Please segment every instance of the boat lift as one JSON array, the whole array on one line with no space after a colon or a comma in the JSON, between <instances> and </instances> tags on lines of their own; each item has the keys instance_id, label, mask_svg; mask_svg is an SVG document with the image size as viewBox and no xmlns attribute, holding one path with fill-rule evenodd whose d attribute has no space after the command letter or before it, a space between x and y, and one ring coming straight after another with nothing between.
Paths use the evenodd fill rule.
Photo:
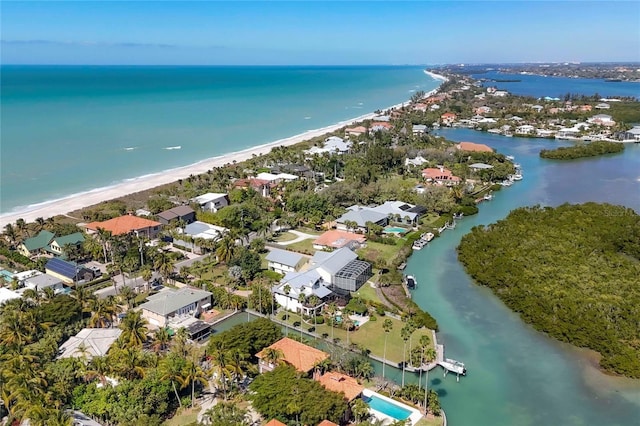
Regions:
<instances>
[{"instance_id":1,"label":"boat lift","mask_svg":"<svg viewBox=\"0 0 640 426\"><path fill-rule=\"evenodd\" d=\"M451 359L446 358L438 364L445 370L444 375L445 378L448 372L454 372L457 376L457 382L459 382L460 375L466 375L466 370L465 365L461 362Z\"/></svg>"}]
</instances>

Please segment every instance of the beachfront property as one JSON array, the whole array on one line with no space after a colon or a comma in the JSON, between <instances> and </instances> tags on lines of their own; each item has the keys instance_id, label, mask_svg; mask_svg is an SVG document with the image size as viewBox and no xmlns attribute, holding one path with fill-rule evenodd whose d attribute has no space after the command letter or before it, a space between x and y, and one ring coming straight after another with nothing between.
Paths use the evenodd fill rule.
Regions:
<instances>
[{"instance_id":1,"label":"beachfront property","mask_svg":"<svg viewBox=\"0 0 640 426\"><path fill-rule=\"evenodd\" d=\"M111 233L113 236L129 234L133 234L139 237L145 237L151 239L156 238L162 227L161 223L152 220L146 219L131 215L125 215L101 222L92 222L84 225L86 232L90 235L94 235L98 233L98 229L102 229Z\"/></svg>"},{"instance_id":2,"label":"beachfront property","mask_svg":"<svg viewBox=\"0 0 640 426\"><path fill-rule=\"evenodd\" d=\"M58 359L65 358L82 358L88 361L95 357L100 357L105 356L113 344L122 334L122 330L118 328L84 328L74 336L71 337L61 345L58 351Z\"/></svg>"},{"instance_id":3,"label":"beachfront property","mask_svg":"<svg viewBox=\"0 0 640 426\"><path fill-rule=\"evenodd\" d=\"M332 250L347 247L352 250L362 247L366 243L366 238L364 235L340 230L328 230L322 234L315 240L313 242L313 248L317 250Z\"/></svg>"},{"instance_id":4,"label":"beachfront property","mask_svg":"<svg viewBox=\"0 0 640 426\"><path fill-rule=\"evenodd\" d=\"M51 232L46 230L42 230L36 236L25 239L18 247L19 253L27 257L33 257L39 254L44 253L51 243L55 237L55 234Z\"/></svg>"},{"instance_id":5,"label":"beachfront property","mask_svg":"<svg viewBox=\"0 0 640 426\"><path fill-rule=\"evenodd\" d=\"M337 136L330 136L324 140L322 147L314 146L309 149L305 151L305 154L312 155L320 155L325 153L334 154L342 154L348 152L352 146L352 142L347 140L347 141Z\"/></svg>"},{"instance_id":6,"label":"beachfront property","mask_svg":"<svg viewBox=\"0 0 640 426\"><path fill-rule=\"evenodd\" d=\"M95 277L93 271L87 268L72 262L66 261L59 258L50 258L45 265L45 271L47 274L60 280L64 283L71 285L75 283L92 281Z\"/></svg>"},{"instance_id":7,"label":"beachfront property","mask_svg":"<svg viewBox=\"0 0 640 426\"><path fill-rule=\"evenodd\" d=\"M139 306L143 316L153 326L162 327L166 326L169 321L174 319L194 317L211 307L212 299L212 293L207 291L189 287L184 287L178 290L166 289L148 297L146 302Z\"/></svg>"},{"instance_id":8,"label":"beachfront property","mask_svg":"<svg viewBox=\"0 0 640 426\"><path fill-rule=\"evenodd\" d=\"M216 212L222 208L228 206L229 202L227 194L223 193L206 193L189 200L192 202L198 204L203 211Z\"/></svg>"},{"instance_id":9,"label":"beachfront property","mask_svg":"<svg viewBox=\"0 0 640 426\"><path fill-rule=\"evenodd\" d=\"M159 213L157 215L157 219L161 224L166 225L172 222L182 222L186 224L189 224L195 221L196 217L195 211L189 206L181 205L182 206L177 206Z\"/></svg>"},{"instance_id":10,"label":"beachfront property","mask_svg":"<svg viewBox=\"0 0 640 426\"><path fill-rule=\"evenodd\" d=\"M633 141L640 142L640 126L635 126L631 129L623 132L619 132L616 136L618 140L628 140Z\"/></svg>"},{"instance_id":11,"label":"beachfront property","mask_svg":"<svg viewBox=\"0 0 640 426\"><path fill-rule=\"evenodd\" d=\"M276 185L282 183L297 180L299 176L287 173L280 173L276 174L272 173L262 172L256 175L256 179L260 180L265 181L272 185Z\"/></svg>"},{"instance_id":12,"label":"beachfront property","mask_svg":"<svg viewBox=\"0 0 640 426\"><path fill-rule=\"evenodd\" d=\"M54 254L59 256L63 256L65 248L72 246L79 247L83 243L85 238L83 232L77 232L72 234L64 236L54 238L49 245L48 250Z\"/></svg>"},{"instance_id":13,"label":"beachfront property","mask_svg":"<svg viewBox=\"0 0 640 426\"><path fill-rule=\"evenodd\" d=\"M200 221L196 221L186 225L183 229L177 229L178 234L184 235L189 238L183 238L176 236L173 243L176 244L198 253L202 253L202 248L198 241L201 240L208 240L217 241L230 231L228 229L220 226L213 225Z\"/></svg>"},{"instance_id":14,"label":"beachfront property","mask_svg":"<svg viewBox=\"0 0 640 426\"><path fill-rule=\"evenodd\" d=\"M363 126L358 126L354 127L345 129L345 134L347 137L352 136L356 137L366 133L367 129Z\"/></svg>"},{"instance_id":15,"label":"beachfront property","mask_svg":"<svg viewBox=\"0 0 640 426\"><path fill-rule=\"evenodd\" d=\"M442 166L436 168L426 168L422 170L422 174L427 183L431 183L437 185L448 185L446 186L456 185L460 183L461 179L453 174L450 170Z\"/></svg>"},{"instance_id":16,"label":"beachfront property","mask_svg":"<svg viewBox=\"0 0 640 426\"><path fill-rule=\"evenodd\" d=\"M329 358L328 354L322 351L289 338L284 337L256 354L256 356L259 360L259 374L271 371L276 368L279 364L270 360L265 359L267 353L266 349L272 349L279 352L281 356L280 362L283 362L294 367L298 372L307 374L314 369L317 364Z\"/></svg>"},{"instance_id":17,"label":"beachfront property","mask_svg":"<svg viewBox=\"0 0 640 426\"><path fill-rule=\"evenodd\" d=\"M290 272L297 272L308 262L308 258L301 254L275 248L269 248L269 252L266 257L268 264L268 269L284 275Z\"/></svg>"},{"instance_id":18,"label":"beachfront property","mask_svg":"<svg viewBox=\"0 0 640 426\"><path fill-rule=\"evenodd\" d=\"M461 142L456 145L456 148L459 150L469 152L493 152L494 150L490 147L484 144L475 143L471 142Z\"/></svg>"}]
</instances>

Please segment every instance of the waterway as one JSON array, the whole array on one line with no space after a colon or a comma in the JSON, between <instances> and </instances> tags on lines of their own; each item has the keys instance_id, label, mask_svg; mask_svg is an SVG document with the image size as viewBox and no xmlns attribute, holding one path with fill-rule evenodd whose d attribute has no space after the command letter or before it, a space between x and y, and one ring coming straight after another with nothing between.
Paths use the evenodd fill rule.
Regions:
<instances>
[{"instance_id":1,"label":"waterway","mask_svg":"<svg viewBox=\"0 0 640 426\"><path fill-rule=\"evenodd\" d=\"M445 356L465 362L469 374L457 383L454 375L442 378L440 368L430 375L430 386L437 390L451 425L640 425L640 381L608 377L594 368L592 354L555 341L524 323L487 289L476 286L458 261L455 249L461 239L473 226L495 222L517 207L536 204L555 206L565 202L576 203L594 201L625 205L640 212L640 145L628 145L623 154L564 162L544 160L538 157L540 149L560 145L557 141L539 139L507 138L465 129L452 129L438 132L453 141L473 141L486 144L507 155L513 155L523 168L524 179L494 194L493 200L482 204L478 215L460 220L455 230L448 230L439 238L410 258L405 273L415 275L420 286L413 293L414 300L436 318L442 331L438 335L439 342L445 343Z\"/></svg>"}]
</instances>

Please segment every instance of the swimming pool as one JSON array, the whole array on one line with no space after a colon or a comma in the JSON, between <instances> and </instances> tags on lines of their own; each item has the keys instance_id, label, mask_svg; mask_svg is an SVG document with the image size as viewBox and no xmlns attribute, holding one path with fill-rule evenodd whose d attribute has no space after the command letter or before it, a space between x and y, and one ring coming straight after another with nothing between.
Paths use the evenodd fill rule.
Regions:
<instances>
[{"instance_id":1,"label":"swimming pool","mask_svg":"<svg viewBox=\"0 0 640 426\"><path fill-rule=\"evenodd\" d=\"M403 234L407 232L408 232L408 230L404 228L398 227L388 227L384 228L384 233L392 233Z\"/></svg>"},{"instance_id":2,"label":"swimming pool","mask_svg":"<svg viewBox=\"0 0 640 426\"><path fill-rule=\"evenodd\" d=\"M363 400L373 409L390 417L394 418L398 420L406 420L412 413L408 410L392 402L380 398L374 394L369 396L363 396Z\"/></svg>"}]
</instances>

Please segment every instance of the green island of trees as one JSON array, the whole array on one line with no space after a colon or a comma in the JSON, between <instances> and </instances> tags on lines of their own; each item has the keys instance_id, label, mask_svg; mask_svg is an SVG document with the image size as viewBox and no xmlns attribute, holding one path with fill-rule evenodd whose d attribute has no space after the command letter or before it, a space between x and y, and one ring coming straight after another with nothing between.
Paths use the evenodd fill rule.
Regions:
<instances>
[{"instance_id":1,"label":"green island of trees","mask_svg":"<svg viewBox=\"0 0 640 426\"><path fill-rule=\"evenodd\" d=\"M598 351L601 355L600 366L607 371L640 379L640 285L640 216L631 209L607 204L587 203L580 205L565 204L556 208L544 207L525 207L512 211L507 218L487 227L477 226L463 238L458 250L458 256L470 275L480 284L491 288L506 305L520 314L524 321L560 340Z\"/></svg>"},{"instance_id":2,"label":"green island of trees","mask_svg":"<svg viewBox=\"0 0 640 426\"><path fill-rule=\"evenodd\" d=\"M618 153L624 151L624 144L615 142L599 141L595 141L589 143L576 145L569 147L561 147L551 150L540 150L540 158L560 160L568 160L587 157L591 157L614 153Z\"/></svg>"}]
</instances>

